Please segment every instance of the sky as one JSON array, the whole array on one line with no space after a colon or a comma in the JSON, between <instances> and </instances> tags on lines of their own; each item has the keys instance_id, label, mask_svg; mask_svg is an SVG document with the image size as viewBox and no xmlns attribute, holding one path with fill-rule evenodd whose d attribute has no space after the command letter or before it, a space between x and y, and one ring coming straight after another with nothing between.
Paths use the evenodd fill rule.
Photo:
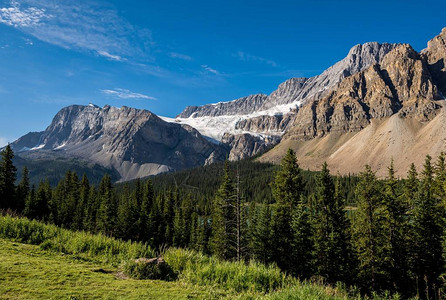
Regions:
<instances>
[{"instance_id":1,"label":"sky","mask_svg":"<svg viewBox=\"0 0 446 300\"><path fill-rule=\"evenodd\" d=\"M372 41L411 44L417 52L426 47L426 43L446 26L446 1L333 1L270 1L214 0L210 1L106 0L0 0L0 147L31 131L42 131L50 124L53 117L62 108L71 104L126 106L146 109L163 116L174 117L187 106L226 101L257 93L270 94L282 82L291 77L308 77L316 75L346 56L350 48L357 44Z\"/></svg>"}]
</instances>

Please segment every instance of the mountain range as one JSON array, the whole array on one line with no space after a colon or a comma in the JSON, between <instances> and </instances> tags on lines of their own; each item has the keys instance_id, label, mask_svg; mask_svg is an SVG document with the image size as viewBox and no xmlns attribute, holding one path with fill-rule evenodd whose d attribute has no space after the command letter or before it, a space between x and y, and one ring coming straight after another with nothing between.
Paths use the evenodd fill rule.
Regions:
<instances>
[{"instance_id":1,"label":"mountain range","mask_svg":"<svg viewBox=\"0 0 446 300\"><path fill-rule=\"evenodd\" d=\"M370 164L380 176L385 175L387 166L393 158L398 174L403 176L412 161L420 167L426 154L436 156L446 149L446 132L444 103L446 92L446 27L440 34L428 42L427 48L418 53L409 44L369 43L354 46L343 59L317 76L309 78L292 78L282 83L271 95L258 94L202 106L188 106L175 118L159 117L148 111L125 107L118 108L107 106L101 108L94 105L83 106L75 105L64 108L56 115L48 128L42 132L32 132L20 138L11 145L18 156L25 160L45 160L75 158L114 170L119 174L121 181L208 164L226 159L237 160L257 155L260 161L278 162L289 147L295 149L301 167L318 170L323 161L327 161L332 171L343 174L360 172L365 164Z\"/></svg>"}]
</instances>

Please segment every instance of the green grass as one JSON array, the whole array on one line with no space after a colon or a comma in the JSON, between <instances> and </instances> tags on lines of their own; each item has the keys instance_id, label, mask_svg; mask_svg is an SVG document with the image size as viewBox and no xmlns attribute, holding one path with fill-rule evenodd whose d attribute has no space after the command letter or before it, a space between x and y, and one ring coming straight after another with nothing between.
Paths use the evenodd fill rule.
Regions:
<instances>
[{"instance_id":1,"label":"green grass","mask_svg":"<svg viewBox=\"0 0 446 300\"><path fill-rule=\"evenodd\" d=\"M117 268L92 262L83 261L72 255L66 255L45 251L34 245L28 245L0 239L0 299L211 299L226 296L217 291L211 292L203 288L199 288L179 282L170 282L145 280L121 279L117 277Z\"/></svg>"},{"instance_id":2,"label":"green grass","mask_svg":"<svg viewBox=\"0 0 446 300\"><path fill-rule=\"evenodd\" d=\"M253 261L248 264L224 261L193 251L178 249L167 249L163 255L166 261L178 275L178 281L139 280L123 278L120 267L130 260L140 257L154 257L154 252L146 244L122 241L100 235L95 235L83 232L75 232L23 218L15 218L8 216L0 216L0 298L9 299L218 299L222 298L233 299L328 299L332 300L350 299L343 290L319 284L301 282L284 274L275 266L267 266Z\"/></svg>"},{"instance_id":3,"label":"green grass","mask_svg":"<svg viewBox=\"0 0 446 300\"><path fill-rule=\"evenodd\" d=\"M25 218L15 218L8 216L0 216L0 238L3 238L18 242L36 245L40 245L41 249L54 251L66 254L72 254L84 259L118 266L122 261L142 257L155 257L155 252L146 244L128 241L123 241L105 236L101 234L92 234L85 232L76 232L60 228L54 225L49 225L33 220L32 221Z\"/></svg>"}]
</instances>

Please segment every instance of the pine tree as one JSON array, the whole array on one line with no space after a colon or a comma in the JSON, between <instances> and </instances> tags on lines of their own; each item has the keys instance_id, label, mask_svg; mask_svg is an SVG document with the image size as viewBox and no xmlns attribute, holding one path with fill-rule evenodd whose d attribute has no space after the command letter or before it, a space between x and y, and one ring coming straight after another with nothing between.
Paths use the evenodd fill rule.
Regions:
<instances>
[{"instance_id":1,"label":"pine tree","mask_svg":"<svg viewBox=\"0 0 446 300\"><path fill-rule=\"evenodd\" d=\"M358 207L356 212L354 228L354 240L359 262L359 280L364 288L378 291L386 287L389 279L389 275L386 271L385 261L384 259L386 248L386 234L383 230L384 218L384 213L382 205L382 195L380 187L375 174L367 164L361 174L356 189L356 193L358 201Z\"/></svg>"},{"instance_id":2,"label":"pine tree","mask_svg":"<svg viewBox=\"0 0 446 300\"><path fill-rule=\"evenodd\" d=\"M97 230L107 235L113 235L116 233L117 213L117 205L114 193L113 192L110 175L106 174L102 179L98 189L98 197L100 204L99 209L97 215Z\"/></svg>"},{"instance_id":3,"label":"pine tree","mask_svg":"<svg viewBox=\"0 0 446 300\"><path fill-rule=\"evenodd\" d=\"M414 163L412 163L408 172L407 179L405 180L404 189L404 195L403 197L406 204L409 208L413 209L417 195L418 187L419 183L418 176Z\"/></svg>"},{"instance_id":4,"label":"pine tree","mask_svg":"<svg viewBox=\"0 0 446 300\"><path fill-rule=\"evenodd\" d=\"M22 177L20 182L17 187L17 195L16 206L18 211L23 211L25 207L25 202L30 191L29 172L27 167L25 166L23 169L22 173Z\"/></svg>"},{"instance_id":5,"label":"pine tree","mask_svg":"<svg viewBox=\"0 0 446 300\"><path fill-rule=\"evenodd\" d=\"M212 253L218 257L228 259L234 258L236 255L234 247L231 243L231 238L235 236L236 232L234 224L234 220L235 212L233 203L234 201L234 186L229 174L229 167L227 162L225 162L223 180L218 190L213 204L212 221L212 234L209 242Z\"/></svg>"},{"instance_id":6,"label":"pine tree","mask_svg":"<svg viewBox=\"0 0 446 300\"><path fill-rule=\"evenodd\" d=\"M154 194L153 185L151 180L147 180L144 190L139 217L138 224L139 239L143 241L149 241L150 229L149 218L151 209L153 205L154 199Z\"/></svg>"},{"instance_id":7,"label":"pine tree","mask_svg":"<svg viewBox=\"0 0 446 300\"><path fill-rule=\"evenodd\" d=\"M270 263L272 259L273 253L272 235L272 231L271 210L269 204L262 204L256 211L255 217L251 221L252 225L253 223L252 230L250 236L250 250L253 258L264 263Z\"/></svg>"},{"instance_id":8,"label":"pine tree","mask_svg":"<svg viewBox=\"0 0 446 300\"><path fill-rule=\"evenodd\" d=\"M0 171L0 209L3 208L17 209L16 204L16 186L15 188L16 174L17 170L13 163L14 154L9 144L8 144L2 152L1 150Z\"/></svg>"},{"instance_id":9,"label":"pine tree","mask_svg":"<svg viewBox=\"0 0 446 300\"><path fill-rule=\"evenodd\" d=\"M408 273L408 263L407 265L408 255L407 250L409 246L406 239L408 231L407 214L408 208L403 199L398 187L398 181L395 176L394 166L392 159L391 164L388 168L388 175L385 181L384 199L384 216L385 218L384 229L387 233L386 248L387 256L385 259L388 272L391 280L390 285L393 289L398 291L403 294L407 294L407 291L412 287L407 283L409 282Z\"/></svg>"},{"instance_id":10,"label":"pine tree","mask_svg":"<svg viewBox=\"0 0 446 300\"><path fill-rule=\"evenodd\" d=\"M342 281L346 282L350 276L352 264L351 258L352 256L348 231L349 225L345 215L343 199L340 195L340 190L339 183L336 188L332 177L329 172L327 163L322 164L322 171L318 174L316 182L316 206L314 220L314 224L315 232L314 236L315 258L318 275L322 276L330 283L335 283L338 281Z\"/></svg>"},{"instance_id":11,"label":"pine tree","mask_svg":"<svg viewBox=\"0 0 446 300\"><path fill-rule=\"evenodd\" d=\"M293 208L298 206L303 185L302 180L294 151L289 149L287 153L282 160L280 168L275 177L275 180L272 185L272 189L273 195L276 201L276 208L273 220L273 241L276 246L273 259L277 262L278 266L283 269L287 269L293 264L292 249L293 233L290 226L291 222L291 212Z\"/></svg>"},{"instance_id":12,"label":"pine tree","mask_svg":"<svg viewBox=\"0 0 446 300\"><path fill-rule=\"evenodd\" d=\"M431 157L427 156L426 158L416 199L412 213L413 217L413 238L412 242L414 246L413 261L413 271L416 277L417 291L420 297L425 298L433 298L437 296L440 285L439 277L444 271L445 262L442 253L443 249L442 244L444 234L443 225L443 208L439 199L434 198L434 189L433 168L431 164Z\"/></svg>"},{"instance_id":13,"label":"pine tree","mask_svg":"<svg viewBox=\"0 0 446 300\"><path fill-rule=\"evenodd\" d=\"M313 273L313 256L312 254L314 249L313 238L313 231L309 212L302 199L293 209L292 217L290 227L292 232L291 239L291 247L290 249L291 253L289 269L291 270L292 274L302 279L310 278Z\"/></svg>"}]
</instances>

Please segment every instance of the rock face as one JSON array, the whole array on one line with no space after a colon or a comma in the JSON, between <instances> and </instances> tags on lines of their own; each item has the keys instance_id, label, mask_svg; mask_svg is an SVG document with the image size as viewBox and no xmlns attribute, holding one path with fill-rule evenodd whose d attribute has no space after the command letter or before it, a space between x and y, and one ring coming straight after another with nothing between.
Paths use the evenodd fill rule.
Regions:
<instances>
[{"instance_id":1,"label":"rock face","mask_svg":"<svg viewBox=\"0 0 446 300\"><path fill-rule=\"evenodd\" d=\"M285 115L280 114L269 116L271 115L263 115L247 119L243 119L239 121L235 124L235 129L253 133L262 133L272 135L280 135L288 129L289 125L291 125L295 118L296 114L295 112L284 114Z\"/></svg>"},{"instance_id":2,"label":"rock face","mask_svg":"<svg viewBox=\"0 0 446 300\"><path fill-rule=\"evenodd\" d=\"M415 52L410 45L402 44L395 47L379 63L374 64L360 72L345 78L338 84L330 89L323 97L310 99L300 108L293 123L278 145L261 157L262 161L278 162L289 147L296 151L301 167L317 170L325 160L332 171L344 174L361 172L365 164L370 164L379 176L386 176L387 168L392 158L399 176L405 176L412 162L418 167L422 166L424 157L428 154L435 157L445 150L446 130L446 108L444 94L446 87L446 75L444 63L446 54L446 28L440 34L429 42L427 48L420 53Z\"/></svg>"},{"instance_id":3,"label":"rock face","mask_svg":"<svg viewBox=\"0 0 446 300\"><path fill-rule=\"evenodd\" d=\"M128 180L173 170L178 170L211 163L218 160L224 160L227 154L227 150L206 140L199 132L189 126L165 122L149 111L125 107L117 108L106 106L102 108L94 106L81 106L75 105L64 108L56 115L51 124L44 132L29 134L13 143L12 147L22 155L26 156L37 151L44 152L48 155L52 153L85 159L96 163L102 166L116 169L121 176L121 180Z\"/></svg>"},{"instance_id":4,"label":"rock face","mask_svg":"<svg viewBox=\"0 0 446 300\"><path fill-rule=\"evenodd\" d=\"M184 111L177 116L177 118L187 118L191 117L195 118L202 117L211 117L229 115L239 115L250 114L259 110L267 98L267 96L263 94L256 94L252 95L227 102L221 102L214 104L209 104L202 106L190 106L186 107Z\"/></svg>"},{"instance_id":5,"label":"rock face","mask_svg":"<svg viewBox=\"0 0 446 300\"><path fill-rule=\"evenodd\" d=\"M428 46L422 53L426 60L433 79L437 84L441 93L443 98L446 99L446 28L443 28L442 32L437 36L428 42Z\"/></svg>"},{"instance_id":6,"label":"rock face","mask_svg":"<svg viewBox=\"0 0 446 300\"><path fill-rule=\"evenodd\" d=\"M358 131L369 125L372 119L380 119L389 117L397 112L402 116L412 115L422 120L431 120L440 106L431 100L439 100L436 84L434 84L427 65L418 53L414 51L410 45L404 44L395 48L383 59L381 64L376 64L363 71L349 77L345 79L330 91L327 96L319 100L314 100L301 108L288 135L292 135L310 138L321 136L330 132L341 132Z\"/></svg>"},{"instance_id":7,"label":"rock face","mask_svg":"<svg viewBox=\"0 0 446 300\"><path fill-rule=\"evenodd\" d=\"M238 134L234 135L226 133L223 137L222 142L230 147L231 150L228 157L229 160L234 161L248 158L265 151L275 145L280 141L280 137L276 136L263 136L259 135L257 136L249 134Z\"/></svg>"},{"instance_id":8,"label":"rock face","mask_svg":"<svg viewBox=\"0 0 446 300\"><path fill-rule=\"evenodd\" d=\"M387 53L398 46L395 44L371 42L363 44L359 44L350 49L349 53L345 58L329 68L319 75L309 78L294 78L286 81L280 85L277 90L272 93L261 109L267 109L276 106L299 101L304 104L307 99L320 98L325 94L327 90L336 85L345 78L361 71L376 63L380 63Z\"/></svg>"},{"instance_id":9,"label":"rock face","mask_svg":"<svg viewBox=\"0 0 446 300\"><path fill-rule=\"evenodd\" d=\"M319 75L311 78L292 78L279 85L278 89L268 96L260 94L241 98L236 100L201 106L190 106L177 116L176 122L191 125L203 134L226 144L227 136L223 142L222 138L225 134L232 135L249 134L254 135L257 145L264 139L264 147L254 147L254 149L267 149L271 144L271 140L275 141L286 132L294 119L298 107L308 101L321 98L326 95L329 90L343 79L359 72L376 63L380 63L386 54L398 45L394 44L372 42L361 45L356 45L351 49L346 57ZM245 148L251 148L252 144L246 137L242 139L238 138L237 149L243 149L242 143L245 142ZM235 154L236 150L233 148L231 157L244 157L246 153ZM252 155L259 154L255 150Z\"/></svg>"},{"instance_id":10,"label":"rock face","mask_svg":"<svg viewBox=\"0 0 446 300\"><path fill-rule=\"evenodd\" d=\"M306 99L323 96L325 91L339 83L342 79L359 72L372 65L380 62L387 53L397 46L397 44L370 42L371 43L360 44L353 47L345 58L329 68L319 75L309 78L292 78L279 85L278 89L267 96L262 94L250 96L227 102L222 102L215 104L210 104L198 107L196 106L189 106L181 113L176 117L181 118L232 115L238 115L249 114L269 109L279 105L289 104L295 102L299 102L304 103Z\"/></svg>"}]
</instances>

